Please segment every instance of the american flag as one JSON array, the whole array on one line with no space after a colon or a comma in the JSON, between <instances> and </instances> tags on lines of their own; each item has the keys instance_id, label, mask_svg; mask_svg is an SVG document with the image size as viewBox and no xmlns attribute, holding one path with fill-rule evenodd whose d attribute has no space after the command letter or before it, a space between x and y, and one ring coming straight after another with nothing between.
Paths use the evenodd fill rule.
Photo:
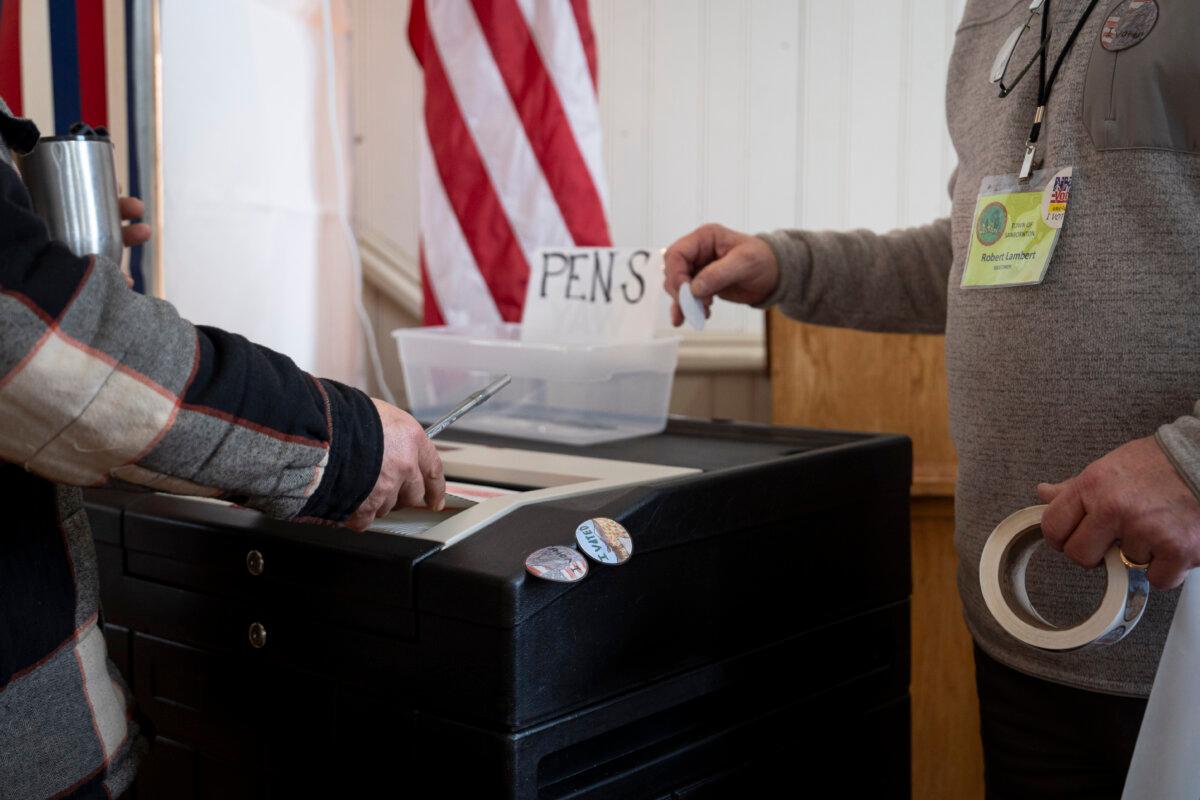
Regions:
<instances>
[{"instance_id":1,"label":"american flag","mask_svg":"<svg viewBox=\"0 0 1200 800\"><path fill-rule=\"evenodd\" d=\"M109 130L118 149L115 160L119 180L125 193L141 197L144 172L137 156L134 94L128 69L133 0L0 0L0 94L15 114L32 118L44 136L66 134L76 121ZM143 290L141 247L132 249L129 267L137 289Z\"/></svg>"},{"instance_id":2,"label":"american flag","mask_svg":"<svg viewBox=\"0 0 1200 800\"><path fill-rule=\"evenodd\" d=\"M585 0L413 0L409 25L409 40L424 73L425 95L419 172L421 251L425 324L457 324L520 321L532 254L541 247L612 244L606 215L607 195L602 164L601 133L596 88L596 49Z\"/></svg>"}]
</instances>

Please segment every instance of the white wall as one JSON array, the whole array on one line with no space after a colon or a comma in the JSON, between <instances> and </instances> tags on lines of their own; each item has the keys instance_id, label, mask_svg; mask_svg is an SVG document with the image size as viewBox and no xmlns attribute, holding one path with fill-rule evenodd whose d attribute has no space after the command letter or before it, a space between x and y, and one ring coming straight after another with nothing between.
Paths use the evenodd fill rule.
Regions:
<instances>
[{"instance_id":1,"label":"white wall","mask_svg":"<svg viewBox=\"0 0 1200 800\"><path fill-rule=\"evenodd\" d=\"M592 0L591 12L599 46L599 82L614 241L626 245L663 245L707 220L753 231L787 226L888 228L926 221L949 210L945 187L954 163L945 128L943 105L946 66L962 0ZM404 35L409 3L359 0L353 4L358 148L357 224L369 239L391 249L393 261L416 260L415 125L421 102L420 76ZM720 332L760 332L761 313L728 305L718 311L710 328Z\"/></svg>"},{"instance_id":2,"label":"white wall","mask_svg":"<svg viewBox=\"0 0 1200 800\"><path fill-rule=\"evenodd\" d=\"M421 300L418 262L419 208L417 173L420 114L423 100L422 77L408 43L407 28L410 0L351 0L351 100L354 130L354 198L355 226L364 250L365 267L376 283L384 279L408 306L404 311L419 325Z\"/></svg>"},{"instance_id":3,"label":"white wall","mask_svg":"<svg viewBox=\"0 0 1200 800\"><path fill-rule=\"evenodd\" d=\"M707 220L750 231L787 227L869 227L881 230L924 221L949 211L945 186L953 165L943 112L945 70L962 0L752 0L594 0L592 8L600 42L601 96L616 236L620 241L665 242ZM720 322L727 327L748 329L759 324L755 312L725 309Z\"/></svg>"},{"instance_id":4,"label":"white wall","mask_svg":"<svg viewBox=\"0 0 1200 800\"><path fill-rule=\"evenodd\" d=\"M292 357L304 369L353 384L364 385L361 332L352 307L356 289L346 244L337 222L337 197L326 103L320 6L317 0L208 0L204 3L162 2L164 225L164 284L166 296L190 320L235 331ZM335 0L336 39L344 53L347 36L343 3ZM348 102L349 80L343 81L342 103Z\"/></svg>"}]
</instances>

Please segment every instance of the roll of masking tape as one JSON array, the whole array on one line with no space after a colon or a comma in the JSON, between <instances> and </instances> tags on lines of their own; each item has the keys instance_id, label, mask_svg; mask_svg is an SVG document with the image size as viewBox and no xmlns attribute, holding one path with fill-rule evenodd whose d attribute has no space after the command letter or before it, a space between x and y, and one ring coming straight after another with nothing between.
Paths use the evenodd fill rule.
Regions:
<instances>
[{"instance_id":1,"label":"roll of masking tape","mask_svg":"<svg viewBox=\"0 0 1200 800\"><path fill-rule=\"evenodd\" d=\"M1127 568L1121 561L1118 548L1114 547L1105 555L1104 566L1107 572L1107 587L1099 607L1087 620L1073 627L1059 628L1043 618L1030 601L1026 586L1026 572L1037 547L1045 545L1040 526L1045 505L1020 509L999 523L985 544L980 563L980 583L983 596L989 610L1000 625L1010 634L1022 642L1047 650L1062 651L1112 644L1124 638L1136 625L1145 611L1149 589L1146 571Z\"/></svg>"}]
</instances>

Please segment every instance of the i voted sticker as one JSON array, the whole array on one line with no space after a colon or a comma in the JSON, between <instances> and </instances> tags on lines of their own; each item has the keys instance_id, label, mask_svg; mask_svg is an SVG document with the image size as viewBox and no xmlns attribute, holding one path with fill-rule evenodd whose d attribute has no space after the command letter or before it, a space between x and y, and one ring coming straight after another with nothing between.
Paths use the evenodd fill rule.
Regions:
<instances>
[{"instance_id":1,"label":"i voted sticker","mask_svg":"<svg viewBox=\"0 0 1200 800\"><path fill-rule=\"evenodd\" d=\"M1120 51L1136 45L1145 39L1154 27L1158 17L1158 8L1155 0L1125 0L1117 6L1106 20L1101 31L1100 41L1103 48L1110 51Z\"/></svg>"},{"instance_id":2,"label":"i voted sticker","mask_svg":"<svg viewBox=\"0 0 1200 800\"><path fill-rule=\"evenodd\" d=\"M1061 229L1064 221L1068 203L1072 180L1073 168L1067 167L1057 172L1046 184L1043 190L1041 209L1043 221L1050 229Z\"/></svg>"},{"instance_id":3,"label":"i voted sticker","mask_svg":"<svg viewBox=\"0 0 1200 800\"><path fill-rule=\"evenodd\" d=\"M525 561L526 570L535 577L556 582L577 582L588 574L588 566L586 561L574 548L556 545L539 549L530 554Z\"/></svg>"},{"instance_id":4,"label":"i voted sticker","mask_svg":"<svg viewBox=\"0 0 1200 800\"><path fill-rule=\"evenodd\" d=\"M616 565L624 563L631 557L633 550L632 540L628 532L620 523L608 518L592 518L579 525L576 531L576 540L584 554L593 560L603 564Z\"/></svg>"}]
</instances>

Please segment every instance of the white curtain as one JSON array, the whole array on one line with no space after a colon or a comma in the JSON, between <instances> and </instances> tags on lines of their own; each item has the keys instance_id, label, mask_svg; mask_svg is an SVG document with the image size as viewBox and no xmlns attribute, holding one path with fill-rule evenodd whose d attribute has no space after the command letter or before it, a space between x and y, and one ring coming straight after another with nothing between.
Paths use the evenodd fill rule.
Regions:
<instances>
[{"instance_id":1,"label":"white curtain","mask_svg":"<svg viewBox=\"0 0 1200 800\"><path fill-rule=\"evenodd\" d=\"M164 284L166 296L192 322L223 327L291 356L304 370L364 387L362 335L354 311L355 286L350 256L338 222L338 196L326 102L321 8L318 0L207 0L201 3L166 0L162 3L164 220ZM349 144L344 0L333 0L333 12L341 143Z\"/></svg>"}]
</instances>

